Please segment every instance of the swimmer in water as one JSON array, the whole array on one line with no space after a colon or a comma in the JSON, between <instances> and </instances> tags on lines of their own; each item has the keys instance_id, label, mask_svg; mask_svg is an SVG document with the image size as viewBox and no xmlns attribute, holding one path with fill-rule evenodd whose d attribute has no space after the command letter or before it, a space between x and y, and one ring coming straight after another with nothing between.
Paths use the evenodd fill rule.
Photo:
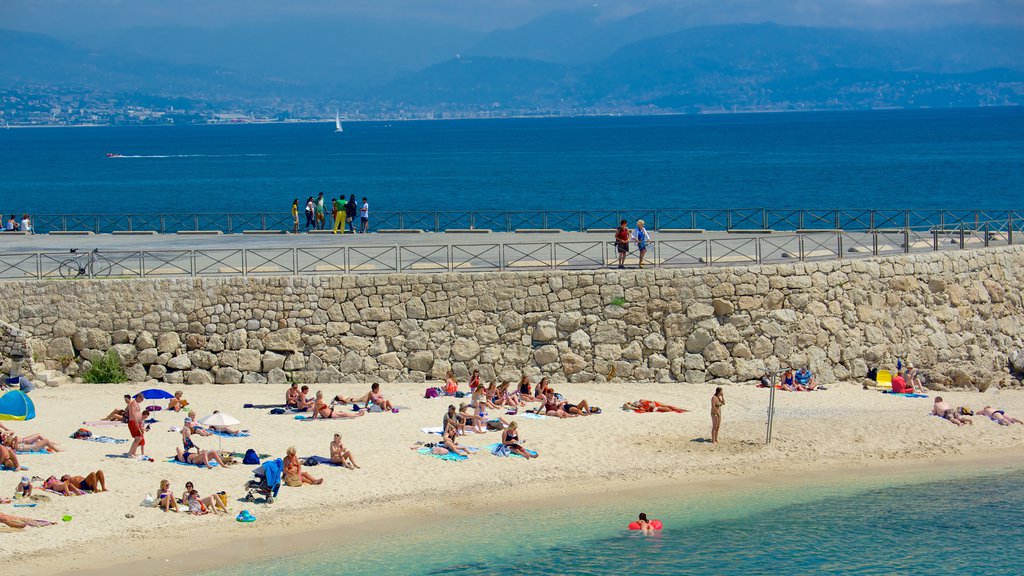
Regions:
<instances>
[{"instance_id":1,"label":"swimmer in water","mask_svg":"<svg viewBox=\"0 0 1024 576\"><path fill-rule=\"evenodd\" d=\"M640 513L637 523L639 525L639 529L645 534L649 534L654 530L653 526L650 521L649 522L646 513Z\"/></svg>"}]
</instances>

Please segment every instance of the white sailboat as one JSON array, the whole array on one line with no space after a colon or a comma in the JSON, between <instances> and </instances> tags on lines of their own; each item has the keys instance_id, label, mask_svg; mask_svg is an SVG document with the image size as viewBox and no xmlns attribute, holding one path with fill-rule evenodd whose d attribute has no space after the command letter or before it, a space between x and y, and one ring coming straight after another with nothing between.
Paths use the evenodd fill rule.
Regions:
<instances>
[{"instance_id":1,"label":"white sailboat","mask_svg":"<svg viewBox=\"0 0 1024 576\"><path fill-rule=\"evenodd\" d=\"M335 121L336 125L336 130L334 132L339 133L343 132L343 129L342 124L340 118L339 112L336 110L336 117Z\"/></svg>"}]
</instances>

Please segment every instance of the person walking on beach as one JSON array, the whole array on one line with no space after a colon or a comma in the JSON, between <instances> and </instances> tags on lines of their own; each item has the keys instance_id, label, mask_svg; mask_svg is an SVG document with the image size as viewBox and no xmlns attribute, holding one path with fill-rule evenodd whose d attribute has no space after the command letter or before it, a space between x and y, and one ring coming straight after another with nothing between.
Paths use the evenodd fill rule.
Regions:
<instances>
[{"instance_id":1,"label":"person walking on beach","mask_svg":"<svg viewBox=\"0 0 1024 576\"><path fill-rule=\"evenodd\" d=\"M293 223L293 233L298 235L299 231L299 222L298 213L299 201L297 198L293 200L292 210L291 208Z\"/></svg>"},{"instance_id":2,"label":"person walking on beach","mask_svg":"<svg viewBox=\"0 0 1024 576\"><path fill-rule=\"evenodd\" d=\"M325 222L325 207L324 203L323 192L319 192L314 208L315 209L316 229L323 230Z\"/></svg>"},{"instance_id":3,"label":"person walking on beach","mask_svg":"<svg viewBox=\"0 0 1024 576\"><path fill-rule=\"evenodd\" d=\"M352 194L345 206L346 223L352 235L356 233L355 226L355 220L358 210L355 194Z\"/></svg>"},{"instance_id":4,"label":"person walking on beach","mask_svg":"<svg viewBox=\"0 0 1024 576\"><path fill-rule=\"evenodd\" d=\"M628 228L626 219L622 219L615 235L615 244L618 256L618 269L625 269L624 262L629 249L629 243L631 234Z\"/></svg>"},{"instance_id":5,"label":"person walking on beach","mask_svg":"<svg viewBox=\"0 0 1024 576\"><path fill-rule=\"evenodd\" d=\"M305 207L306 223L305 227L307 232L315 224L314 215L314 202L312 196L308 196Z\"/></svg>"},{"instance_id":6,"label":"person walking on beach","mask_svg":"<svg viewBox=\"0 0 1024 576\"><path fill-rule=\"evenodd\" d=\"M361 222L361 233L367 233L368 231L369 209L367 199L366 197L363 197L361 206L359 210Z\"/></svg>"},{"instance_id":7,"label":"person walking on beach","mask_svg":"<svg viewBox=\"0 0 1024 576\"><path fill-rule=\"evenodd\" d=\"M723 388L717 387L712 399L711 406L712 436L711 440L713 444L718 444L718 437L722 416L721 410L725 403Z\"/></svg>"},{"instance_id":8,"label":"person walking on beach","mask_svg":"<svg viewBox=\"0 0 1024 576\"><path fill-rule=\"evenodd\" d=\"M140 392L128 402L127 406L128 422L129 431L133 441L127 454L129 458L135 458L137 450L141 449L143 456L145 452L144 425L144 419L140 403L144 400L144 396Z\"/></svg>"},{"instance_id":9,"label":"person walking on beach","mask_svg":"<svg viewBox=\"0 0 1024 576\"><path fill-rule=\"evenodd\" d=\"M637 229L632 233L632 238L636 243L639 253L639 268L643 269L644 263L644 258L647 250L647 246L651 238L650 233L646 230L644 220L641 219L637 221Z\"/></svg>"},{"instance_id":10,"label":"person walking on beach","mask_svg":"<svg viewBox=\"0 0 1024 576\"><path fill-rule=\"evenodd\" d=\"M341 233L344 234L345 230L344 224L346 211L343 196L342 197L334 199L333 204L334 216L333 231L334 235L338 233L339 228L341 229Z\"/></svg>"}]
</instances>

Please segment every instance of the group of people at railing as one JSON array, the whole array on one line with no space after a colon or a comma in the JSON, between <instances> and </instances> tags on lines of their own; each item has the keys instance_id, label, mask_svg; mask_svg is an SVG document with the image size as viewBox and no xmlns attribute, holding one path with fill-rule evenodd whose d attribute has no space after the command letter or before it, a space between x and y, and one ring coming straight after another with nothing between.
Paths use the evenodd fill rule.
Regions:
<instances>
[{"instance_id":1,"label":"group of people at railing","mask_svg":"<svg viewBox=\"0 0 1024 576\"><path fill-rule=\"evenodd\" d=\"M350 233L365 233L369 231L369 207L367 198L363 196L361 204L357 204L355 195L353 193L346 202L343 195L325 202L324 195L321 191L315 199L311 196L307 197L304 208L306 233L311 230L326 230L332 225L331 232L337 234L339 230L344 234L347 226ZM293 202L291 212L293 223L293 233L298 234L300 230L299 215L299 201L297 197ZM357 215L359 219L359 227L357 231L356 219Z\"/></svg>"},{"instance_id":2,"label":"group of people at railing","mask_svg":"<svg viewBox=\"0 0 1024 576\"><path fill-rule=\"evenodd\" d=\"M3 228L4 232L19 232L32 233L33 229L31 220L29 214L25 213L19 222L17 218L16 214L11 214Z\"/></svg>"}]
</instances>

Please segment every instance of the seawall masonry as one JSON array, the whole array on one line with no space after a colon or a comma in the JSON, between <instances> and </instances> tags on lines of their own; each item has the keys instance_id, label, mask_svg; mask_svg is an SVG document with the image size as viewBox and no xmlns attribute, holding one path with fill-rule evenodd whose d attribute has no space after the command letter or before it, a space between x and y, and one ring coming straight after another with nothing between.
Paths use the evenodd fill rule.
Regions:
<instances>
[{"instance_id":1,"label":"seawall masonry","mask_svg":"<svg viewBox=\"0 0 1024 576\"><path fill-rule=\"evenodd\" d=\"M0 318L26 339L37 371L47 368L75 376L110 349L122 359L132 380L179 384L380 381L418 382L442 378L450 368L462 380L476 367L485 379L517 380L522 373L550 376L553 381L651 380L665 382L747 381L757 379L766 368L808 364L823 382L863 377L870 365L894 366L897 355L925 368L933 383L961 386L1017 385L1007 360L1022 347L1024 246L879 258L726 268L614 271L413 274L0 283ZM5 343L14 336L5 328Z\"/></svg>"}]
</instances>

